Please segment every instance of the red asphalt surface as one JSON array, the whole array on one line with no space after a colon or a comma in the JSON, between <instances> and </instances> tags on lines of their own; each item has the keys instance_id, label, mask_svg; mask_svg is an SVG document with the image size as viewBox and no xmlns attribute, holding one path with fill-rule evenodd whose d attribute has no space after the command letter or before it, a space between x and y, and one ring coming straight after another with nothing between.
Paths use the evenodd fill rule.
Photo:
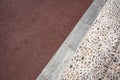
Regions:
<instances>
[{"instance_id":1,"label":"red asphalt surface","mask_svg":"<svg viewBox=\"0 0 120 80\"><path fill-rule=\"evenodd\" d=\"M74 27L77 22L81 17L89 6L91 4L92 0L0 0L0 80L35 80L40 73L54 54Z\"/></svg>"}]
</instances>

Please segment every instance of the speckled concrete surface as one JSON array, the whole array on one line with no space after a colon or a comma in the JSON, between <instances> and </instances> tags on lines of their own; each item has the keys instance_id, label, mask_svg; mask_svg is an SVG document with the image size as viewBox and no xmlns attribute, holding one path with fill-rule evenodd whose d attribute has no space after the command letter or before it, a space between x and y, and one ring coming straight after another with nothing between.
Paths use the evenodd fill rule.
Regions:
<instances>
[{"instance_id":1,"label":"speckled concrete surface","mask_svg":"<svg viewBox=\"0 0 120 80\"><path fill-rule=\"evenodd\" d=\"M120 9L119 4L120 6L120 0L108 0L103 8L100 12L98 16L92 25L86 36L85 36L80 45L77 49L75 53L72 57L72 58L66 66L62 72L58 80L120 80L120 13Z\"/></svg>"}]
</instances>

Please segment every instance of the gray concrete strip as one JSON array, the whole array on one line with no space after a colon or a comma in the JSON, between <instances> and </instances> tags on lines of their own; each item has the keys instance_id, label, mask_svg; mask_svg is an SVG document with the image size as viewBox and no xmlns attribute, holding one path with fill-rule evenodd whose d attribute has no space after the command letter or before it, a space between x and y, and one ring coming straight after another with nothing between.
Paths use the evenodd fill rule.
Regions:
<instances>
[{"instance_id":1,"label":"gray concrete strip","mask_svg":"<svg viewBox=\"0 0 120 80\"><path fill-rule=\"evenodd\" d=\"M66 39L64 43L65 44L69 47L73 49L73 50L77 50L76 49L78 45L78 44L84 36L88 30L90 25L89 25L85 23L80 20L75 27L68 37Z\"/></svg>"},{"instance_id":2,"label":"gray concrete strip","mask_svg":"<svg viewBox=\"0 0 120 80\"><path fill-rule=\"evenodd\" d=\"M94 1L86 12L81 19L84 23L91 25L92 25L93 22L96 18L98 14L101 9L101 7L94 5Z\"/></svg>"},{"instance_id":3,"label":"gray concrete strip","mask_svg":"<svg viewBox=\"0 0 120 80\"><path fill-rule=\"evenodd\" d=\"M89 8L86 12L81 19L81 20L87 24L92 25L93 22L96 18L99 12L102 8L106 2L108 0L94 0L90 7Z\"/></svg>"},{"instance_id":4,"label":"gray concrete strip","mask_svg":"<svg viewBox=\"0 0 120 80\"><path fill-rule=\"evenodd\" d=\"M102 8L103 7L107 0L94 0L93 4Z\"/></svg>"},{"instance_id":5,"label":"gray concrete strip","mask_svg":"<svg viewBox=\"0 0 120 80\"><path fill-rule=\"evenodd\" d=\"M38 76L37 80L55 80L53 79L57 80L56 79L59 75L60 70L65 66L66 62L68 62L69 58L69 56L73 54L75 51L71 49L64 44L62 45L61 46L53 57L48 64L44 69L40 75L41 76Z\"/></svg>"},{"instance_id":6,"label":"gray concrete strip","mask_svg":"<svg viewBox=\"0 0 120 80\"><path fill-rule=\"evenodd\" d=\"M107 0L94 0L90 7L87 10L83 16L78 22L74 28L64 42L60 47L52 58L47 65L43 70L39 76L38 76L36 80L57 80L58 77L61 71L67 63L69 60L72 54L74 54L77 47L87 32L95 19L97 16L99 12L104 5L106 1Z\"/></svg>"}]
</instances>

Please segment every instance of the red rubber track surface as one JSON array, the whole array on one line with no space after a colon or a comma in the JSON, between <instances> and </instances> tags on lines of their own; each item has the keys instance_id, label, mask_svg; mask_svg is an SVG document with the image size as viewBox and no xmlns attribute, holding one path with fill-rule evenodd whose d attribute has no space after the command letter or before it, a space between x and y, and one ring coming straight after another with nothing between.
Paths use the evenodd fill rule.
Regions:
<instances>
[{"instance_id":1,"label":"red rubber track surface","mask_svg":"<svg viewBox=\"0 0 120 80\"><path fill-rule=\"evenodd\" d=\"M91 4L92 0L0 0L0 80L35 80L40 73L47 64L56 51L60 46L71 31L74 27L77 22L81 17L89 6Z\"/></svg>"}]
</instances>

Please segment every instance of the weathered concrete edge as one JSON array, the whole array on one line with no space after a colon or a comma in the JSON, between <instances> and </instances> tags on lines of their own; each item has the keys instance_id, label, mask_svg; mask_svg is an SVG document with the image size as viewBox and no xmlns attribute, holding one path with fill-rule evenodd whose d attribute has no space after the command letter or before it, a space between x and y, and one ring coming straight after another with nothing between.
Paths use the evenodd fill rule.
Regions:
<instances>
[{"instance_id":1,"label":"weathered concrete edge","mask_svg":"<svg viewBox=\"0 0 120 80\"><path fill-rule=\"evenodd\" d=\"M94 21L102 7L104 6L106 0L102 0L104 3L101 5L99 5L99 1L102 1L100 0L94 0L90 7L87 10L83 16L78 22L77 24L69 35L64 42L60 47L52 58L47 65L43 70L39 76L38 76L36 80L57 80L58 77L61 71L65 65L66 65L69 60L70 55L74 54L76 47L77 49L78 43L80 43L82 39L89 29L89 28L91 25L93 21ZM88 21L85 19L88 18ZM92 20L91 22L89 21ZM92 9L92 13L91 11ZM91 16L92 14L92 18Z\"/></svg>"}]
</instances>

